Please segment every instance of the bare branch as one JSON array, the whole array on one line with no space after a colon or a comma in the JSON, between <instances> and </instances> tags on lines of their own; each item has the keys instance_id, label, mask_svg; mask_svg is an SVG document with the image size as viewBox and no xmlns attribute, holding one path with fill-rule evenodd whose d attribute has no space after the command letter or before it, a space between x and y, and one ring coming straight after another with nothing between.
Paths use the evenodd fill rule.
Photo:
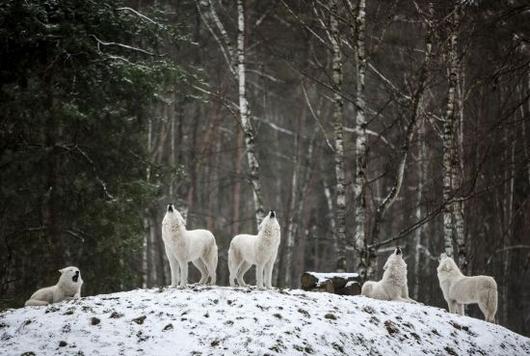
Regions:
<instances>
[{"instance_id":1,"label":"bare branch","mask_svg":"<svg viewBox=\"0 0 530 356\"><path fill-rule=\"evenodd\" d=\"M101 53L100 46L100 45L107 46L117 46L123 48L140 52L149 55L154 56L154 54L153 53L143 49L124 44L116 42L109 42L101 40L96 36L93 34L90 35L97 41L98 45L98 49Z\"/></svg>"},{"instance_id":2,"label":"bare branch","mask_svg":"<svg viewBox=\"0 0 530 356\"><path fill-rule=\"evenodd\" d=\"M136 10L129 7L121 7L116 9L118 11L128 11L133 13L141 18L150 22L156 25L161 26L162 26L161 24L153 20L145 15L141 13Z\"/></svg>"},{"instance_id":3,"label":"bare branch","mask_svg":"<svg viewBox=\"0 0 530 356\"><path fill-rule=\"evenodd\" d=\"M327 146L334 152L334 148L327 136L324 128L318 116L313 109L311 103L304 85L302 84L302 90L304 94L305 99L312 116L315 120L319 126L326 142Z\"/></svg>"}]
</instances>

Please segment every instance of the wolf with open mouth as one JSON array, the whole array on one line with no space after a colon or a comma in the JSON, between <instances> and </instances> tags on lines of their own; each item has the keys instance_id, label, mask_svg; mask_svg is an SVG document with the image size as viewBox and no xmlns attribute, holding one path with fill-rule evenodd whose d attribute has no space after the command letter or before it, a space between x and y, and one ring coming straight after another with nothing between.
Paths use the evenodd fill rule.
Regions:
<instances>
[{"instance_id":1,"label":"wolf with open mouth","mask_svg":"<svg viewBox=\"0 0 530 356\"><path fill-rule=\"evenodd\" d=\"M41 306L59 302L68 299L81 297L80 293L83 282L79 268L72 266L58 270L61 274L59 280L55 286L48 287L37 290L25 303L25 306Z\"/></svg>"}]
</instances>

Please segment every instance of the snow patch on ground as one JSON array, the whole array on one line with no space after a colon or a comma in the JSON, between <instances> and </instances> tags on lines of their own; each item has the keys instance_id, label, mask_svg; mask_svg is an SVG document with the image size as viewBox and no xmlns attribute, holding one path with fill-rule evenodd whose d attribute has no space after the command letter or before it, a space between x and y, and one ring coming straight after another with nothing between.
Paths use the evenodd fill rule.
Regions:
<instances>
[{"instance_id":1,"label":"snow patch on ground","mask_svg":"<svg viewBox=\"0 0 530 356\"><path fill-rule=\"evenodd\" d=\"M0 314L0 355L7 355L96 355L275 355L279 354L332 355L498 355L515 356L530 355L530 340L503 327L472 318L452 315L442 309L406 303L377 301L360 296L343 296L297 290L263 291L247 288L239 288L194 286L188 289L160 289L140 290L88 297L44 307L30 307L9 310Z\"/></svg>"}]
</instances>

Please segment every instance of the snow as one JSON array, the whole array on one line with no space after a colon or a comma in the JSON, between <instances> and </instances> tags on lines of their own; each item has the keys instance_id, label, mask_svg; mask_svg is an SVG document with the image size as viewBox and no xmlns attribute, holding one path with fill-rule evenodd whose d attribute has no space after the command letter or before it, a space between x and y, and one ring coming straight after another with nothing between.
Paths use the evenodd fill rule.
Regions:
<instances>
[{"instance_id":1,"label":"snow","mask_svg":"<svg viewBox=\"0 0 530 356\"><path fill-rule=\"evenodd\" d=\"M25 352L32 352L36 355L272 355L280 354L347 355L447 355L480 355L513 356L530 354L530 339L512 332L503 327L476 319L449 314L443 309L407 303L378 301L360 296L346 296L297 290L259 290L248 288L239 288L195 286L187 289L149 289L94 296L60 303L46 307L31 307L9 310L0 314L0 355L20 355Z\"/></svg>"}]
</instances>

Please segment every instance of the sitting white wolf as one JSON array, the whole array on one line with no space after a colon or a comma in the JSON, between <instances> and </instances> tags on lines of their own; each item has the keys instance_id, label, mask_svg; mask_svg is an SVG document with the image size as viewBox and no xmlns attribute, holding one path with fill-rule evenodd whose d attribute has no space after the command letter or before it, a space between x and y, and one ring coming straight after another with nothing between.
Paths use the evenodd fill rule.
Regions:
<instances>
[{"instance_id":1,"label":"sitting white wolf","mask_svg":"<svg viewBox=\"0 0 530 356\"><path fill-rule=\"evenodd\" d=\"M373 281L367 281L362 285L361 295L362 295L376 299L400 301L413 303L417 303L409 297L407 281L407 266L402 257L402 251L398 246L392 255L389 256L383 268L384 270L382 280L377 282Z\"/></svg>"},{"instance_id":2,"label":"sitting white wolf","mask_svg":"<svg viewBox=\"0 0 530 356\"><path fill-rule=\"evenodd\" d=\"M256 281L258 289L263 287L272 288L272 273L280 242L280 227L275 212L271 210L261 223L258 229L258 235L243 234L237 235L231 240L228 256L228 264L230 275L230 285L235 286L235 278L240 286L246 286L243 276L249 270L252 265L256 265Z\"/></svg>"},{"instance_id":3,"label":"sitting white wolf","mask_svg":"<svg viewBox=\"0 0 530 356\"><path fill-rule=\"evenodd\" d=\"M449 312L464 315L464 305L478 303L480 309L484 315L486 321L494 322L497 308L497 285L495 281L492 277L483 275L467 277L462 273L453 259L443 254L440 256L440 262L437 270L437 274L444 298L448 304Z\"/></svg>"},{"instance_id":4,"label":"sitting white wolf","mask_svg":"<svg viewBox=\"0 0 530 356\"><path fill-rule=\"evenodd\" d=\"M171 273L171 286L176 287L178 283L182 287L186 287L188 276L188 262L192 262L199 270L201 274L201 278L199 283L206 283L209 276L211 285L216 283L216 271L218 260L218 250L214 236L210 231L201 229L186 231L185 221L179 212L174 208L173 204L169 204L165 215L162 222L162 237L164 242L166 254L169 261Z\"/></svg>"},{"instance_id":5,"label":"sitting white wolf","mask_svg":"<svg viewBox=\"0 0 530 356\"><path fill-rule=\"evenodd\" d=\"M83 282L81 278L80 271L77 267L70 266L59 270L61 274L59 280L55 286L48 287L37 290L25 303L25 306L41 306L59 302L67 299L76 298L80 298L80 293Z\"/></svg>"}]
</instances>

